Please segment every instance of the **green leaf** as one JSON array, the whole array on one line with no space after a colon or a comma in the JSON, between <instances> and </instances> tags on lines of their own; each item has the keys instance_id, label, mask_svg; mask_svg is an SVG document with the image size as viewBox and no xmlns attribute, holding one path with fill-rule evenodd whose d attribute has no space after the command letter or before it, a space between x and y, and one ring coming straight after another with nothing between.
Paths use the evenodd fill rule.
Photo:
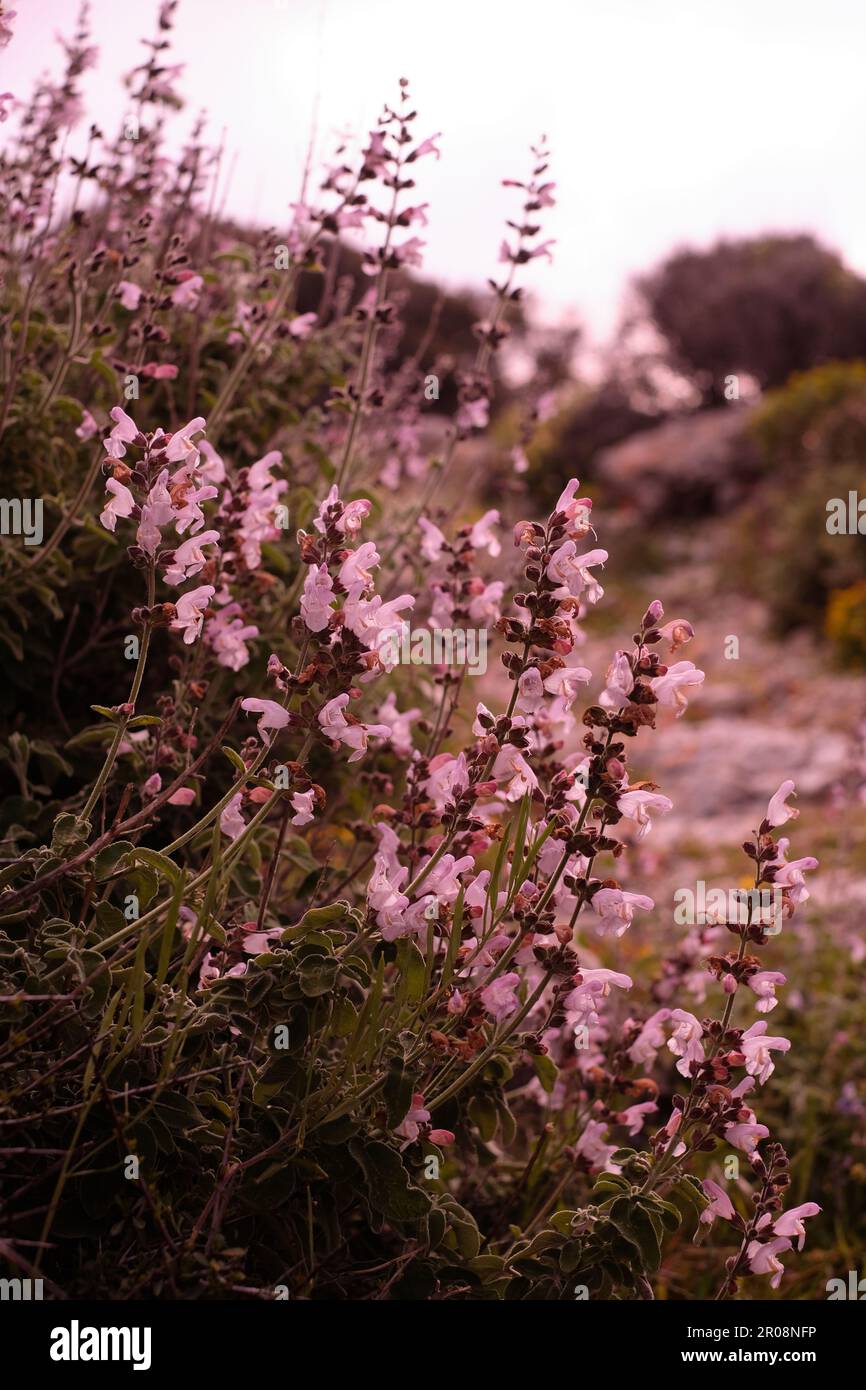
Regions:
<instances>
[{"instance_id":1,"label":"green leaf","mask_svg":"<svg viewBox=\"0 0 866 1390\"><path fill-rule=\"evenodd\" d=\"M130 842L124 841L118 841L102 849L94 858L93 865L96 881L101 883L113 874L121 860L130 852L134 852L136 847Z\"/></svg>"},{"instance_id":2,"label":"green leaf","mask_svg":"<svg viewBox=\"0 0 866 1390\"><path fill-rule=\"evenodd\" d=\"M203 1125L205 1121L204 1117L193 1101L188 1097L177 1092L163 1091L154 1108L162 1120L170 1130L183 1131Z\"/></svg>"},{"instance_id":3,"label":"green leaf","mask_svg":"<svg viewBox=\"0 0 866 1390\"><path fill-rule=\"evenodd\" d=\"M326 994L333 989L339 969L339 961L334 958L309 957L301 963L299 970L299 981L302 992L308 997L315 997Z\"/></svg>"},{"instance_id":4,"label":"green leaf","mask_svg":"<svg viewBox=\"0 0 866 1390\"><path fill-rule=\"evenodd\" d=\"M93 711L114 723L118 722L119 717L114 709L102 705L92 704L90 707Z\"/></svg>"},{"instance_id":5,"label":"green leaf","mask_svg":"<svg viewBox=\"0 0 866 1390\"><path fill-rule=\"evenodd\" d=\"M475 1217L454 1199L442 1202L447 1214L449 1227L454 1234L460 1255L467 1261L473 1260L478 1256L481 1246L481 1237Z\"/></svg>"},{"instance_id":6,"label":"green leaf","mask_svg":"<svg viewBox=\"0 0 866 1390\"><path fill-rule=\"evenodd\" d=\"M159 988L167 977L176 926L183 897L184 883L184 876L182 873L175 886L172 900L167 913L161 936L156 978L156 983Z\"/></svg>"},{"instance_id":7,"label":"green leaf","mask_svg":"<svg viewBox=\"0 0 866 1390\"><path fill-rule=\"evenodd\" d=\"M481 1092L471 1098L468 1108L469 1114L485 1143L490 1141L496 1133L498 1121L497 1109L493 1098Z\"/></svg>"},{"instance_id":8,"label":"green leaf","mask_svg":"<svg viewBox=\"0 0 866 1390\"><path fill-rule=\"evenodd\" d=\"M222 745L221 751L238 771L242 773L246 773L247 769L245 764L239 754L234 749L227 745Z\"/></svg>"},{"instance_id":9,"label":"green leaf","mask_svg":"<svg viewBox=\"0 0 866 1390\"><path fill-rule=\"evenodd\" d=\"M386 1144L378 1141L349 1140L349 1151L364 1174L370 1206L388 1220L400 1222L421 1220L430 1209L431 1199L424 1191L413 1185L398 1153Z\"/></svg>"},{"instance_id":10,"label":"green leaf","mask_svg":"<svg viewBox=\"0 0 866 1390\"><path fill-rule=\"evenodd\" d=\"M635 1199L625 1196L615 1198L608 1208L602 1207L609 1221L621 1235L639 1250L645 1269L655 1269L659 1265L661 1254L659 1235L649 1214Z\"/></svg>"},{"instance_id":11,"label":"green leaf","mask_svg":"<svg viewBox=\"0 0 866 1390\"><path fill-rule=\"evenodd\" d=\"M415 941L408 937L399 939L397 946L397 963L400 974L400 983L398 997L400 1003L407 1000L414 1005L423 997L426 972L425 961Z\"/></svg>"},{"instance_id":12,"label":"green leaf","mask_svg":"<svg viewBox=\"0 0 866 1390\"><path fill-rule=\"evenodd\" d=\"M402 1058L393 1057L389 1063L383 1094L387 1110L387 1126L389 1130L395 1129L404 1119L412 1104L413 1089L411 1079L406 1075Z\"/></svg>"},{"instance_id":13,"label":"green leaf","mask_svg":"<svg viewBox=\"0 0 866 1390\"><path fill-rule=\"evenodd\" d=\"M357 1024L358 1012L351 1000L346 995L340 995L335 1001L331 1018L330 1032L332 1036L339 1038L347 1037L352 1034Z\"/></svg>"},{"instance_id":14,"label":"green leaf","mask_svg":"<svg viewBox=\"0 0 866 1390\"><path fill-rule=\"evenodd\" d=\"M533 1055L532 1061L535 1072L545 1092L550 1094L554 1089L558 1075L558 1069L549 1054Z\"/></svg>"},{"instance_id":15,"label":"green leaf","mask_svg":"<svg viewBox=\"0 0 866 1390\"><path fill-rule=\"evenodd\" d=\"M56 818L52 830L51 850L57 853L70 853L85 846L91 829L90 822L70 813L63 813Z\"/></svg>"},{"instance_id":16,"label":"green leaf","mask_svg":"<svg viewBox=\"0 0 866 1390\"><path fill-rule=\"evenodd\" d=\"M175 885L180 879L182 871L171 859L157 851L146 847L136 846L134 852L135 860L149 866L154 869Z\"/></svg>"}]
</instances>

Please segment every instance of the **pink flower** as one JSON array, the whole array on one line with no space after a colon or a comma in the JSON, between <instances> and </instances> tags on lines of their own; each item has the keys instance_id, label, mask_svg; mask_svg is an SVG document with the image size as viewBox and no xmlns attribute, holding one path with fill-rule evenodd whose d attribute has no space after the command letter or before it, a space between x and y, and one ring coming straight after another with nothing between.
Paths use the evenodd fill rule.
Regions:
<instances>
[{"instance_id":1,"label":"pink flower","mask_svg":"<svg viewBox=\"0 0 866 1390\"><path fill-rule=\"evenodd\" d=\"M645 790L628 790L619 796L616 806L623 816L634 821L638 828L638 839L644 839L651 829L650 812L667 812L673 809L673 803L668 797Z\"/></svg>"},{"instance_id":2,"label":"pink flower","mask_svg":"<svg viewBox=\"0 0 866 1390\"><path fill-rule=\"evenodd\" d=\"M217 497L217 488L206 486L193 491L186 491L183 496L182 505L174 510L174 517L177 533L181 535L188 530L191 535L199 531L204 524L205 520L200 503Z\"/></svg>"},{"instance_id":3,"label":"pink flower","mask_svg":"<svg viewBox=\"0 0 866 1390\"><path fill-rule=\"evenodd\" d=\"M336 528L341 534L353 536L360 530L362 523L372 508L372 503L366 499L359 499L342 506L336 484L330 490L322 503L318 514L312 523L319 532L324 533L326 529L326 513L335 506L341 509L336 522Z\"/></svg>"},{"instance_id":4,"label":"pink flower","mask_svg":"<svg viewBox=\"0 0 866 1390\"><path fill-rule=\"evenodd\" d=\"M342 694L327 702L318 713L318 721L326 737L345 744L354 750L348 762L354 762L360 759L367 750L369 736L387 738L390 732L386 725L365 725L359 722L350 724L344 717L343 712L349 702L349 694Z\"/></svg>"},{"instance_id":5,"label":"pink flower","mask_svg":"<svg viewBox=\"0 0 866 1390\"><path fill-rule=\"evenodd\" d=\"M216 654L217 663L236 672L248 663L250 655L245 642L259 636L258 626L243 623L240 604L230 603L215 612L208 624L205 636L208 644Z\"/></svg>"},{"instance_id":6,"label":"pink flower","mask_svg":"<svg viewBox=\"0 0 866 1390\"><path fill-rule=\"evenodd\" d=\"M394 1132L399 1136L405 1139L410 1143L415 1141L418 1137L421 1126L428 1123L430 1119L430 1113L424 1106L424 1098L422 1093L413 1093L412 1104L403 1120Z\"/></svg>"},{"instance_id":7,"label":"pink flower","mask_svg":"<svg viewBox=\"0 0 866 1390\"><path fill-rule=\"evenodd\" d=\"M142 508L136 538L138 545L149 555L154 555L162 541L161 528L173 520L175 515L170 494L168 490L168 469L163 469L153 484Z\"/></svg>"},{"instance_id":8,"label":"pink flower","mask_svg":"<svg viewBox=\"0 0 866 1390\"><path fill-rule=\"evenodd\" d=\"M562 700L564 710L569 711L577 697L581 686L585 686L592 678L592 672L587 668L566 666L553 671L544 681L544 689Z\"/></svg>"},{"instance_id":9,"label":"pink flower","mask_svg":"<svg viewBox=\"0 0 866 1390\"><path fill-rule=\"evenodd\" d=\"M669 666L665 675L656 677L650 681L650 685L660 704L676 708L678 718L684 714L688 704L687 691L703 684L705 672L698 670L691 661L682 661Z\"/></svg>"},{"instance_id":10,"label":"pink flower","mask_svg":"<svg viewBox=\"0 0 866 1390\"><path fill-rule=\"evenodd\" d=\"M192 804L194 802L196 793L194 789L181 787L168 798L168 804L172 805L185 806Z\"/></svg>"},{"instance_id":11,"label":"pink flower","mask_svg":"<svg viewBox=\"0 0 866 1390\"><path fill-rule=\"evenodd\" d=\"M401 245L392 247L392 255L397 265L401 267L413 267L417 268L423 265L421 250L427 243L417 237L411 237Z\"/></svg>"},{"instance_id":12,"label":"pink flower","mask_svg":"<svg viewBox=\"0 0 866 1390\"><path fill-rule=\"evenodd\" d=\"M453 754L446 752L433 757L429 765L429 776L423 784L425 792L435 803L437 810L441 813L449 802L455 799L457 793L466 789L468 785L468 773L465 756L462 752L455 758Z\"/></svg>"},{"instance_id":13,"label":"pink flower","mask_svg":"<svg viewBox=\"0 0 866 1390\"><path fill-rule=\"evenodd\" d=\"M795 784L793 780L787 778L781 785L769 801L766 818L771 828L785 824L788 820L797 818L799 814L798 810L785 804L787 800L795 791Z\"/></svg>"},{"instance_id":14,"label":"pink flower","mask_svg":"<svg viewBox=\"0 0 866 1390\"><path fill-rule=\"evenodd\" d=\"M241 701L241 708L250 713L257 713L261 716L256 726L263 742L268 743L267 730L277 731L285 727L289 721L289 713L287 709L273 701L267 699L251 698L246 698Z\"/></svg>"},{"instance_id":15,"label":"pink flower","mask_svg":"<svg viewBox=\"0 0 866 1390\"><path fill-rule=\"evenodd\" d=\"M470 598L468 608L470 618L473 623L487 627L492 626L500 617L500 607L505 586L503 581L493 581L486 584L478 578L470 582Z\"/></svg>"},{"instance_id":16,"label":"pink flower","mask_svg":"<svg viewBox=\"0 0 866 1390\"><path fill-rule=\"evenodd\" d=\"M628 1107L617 1115L617 1122L627 1127L628 1133L632 1136L641 1132L644 1128L648 1117L656 1112L658 1107L655 1101L648 1101L635 1104Z\"/></svg>"},{"instance_id":17,"label":"pink flower","mask_svg":"<svg viewBox=\"0 0 866 1390\"><path fill-rule=\"evenodd\" d=\"M772 1273L771 1287L778 1288L784 1273L784 1267L778 1257L781 1252L791 1249L791 1241L784 1238L778 1237L773 1240L764 1244L756 1240L751 1241L747 1248L747 1255L752 1272L756 1274L763 1274Z\"/></svg>"},{"instance_id":18,"label":"pink flower","mask_svg":"<svg viewBox=\"0 0 866 1390\"><path fill-rule=\"evenodd\" d=\"M635 1064L643 1066L650 1066L654 1063L657 1052L665 1043L665 1035L662 1024L670 1018L670 1009L662 1008L654 1013L644 1024L639 1034L628 1050L628 1055Z\"/></svg>"},{"instance_id":19,"label":"pink flower","mask_svg":"<svg viewBox=\"0 0 866 1390\"><path fill-rule=\"evenodd\" d=\"M584 536L591 529L590 522L592 500L587 497L579 498L575 496L579 483L577 479L571 479L557 501L555 512L565 515L569 523L568 533L574 539ZM542 420L543 401L540 401L536 413Z\"/></svg>"},{"instance_id":20,"label":"pink flower","mask_svg":"<svg viewBox=\"0 0 866 1390\"><path fill-rule=\"evenodd\" d=\"M225 466L222 459L216 452L212 445L207 440L201 439L199 443L200 460L198 472L200 477L205 481L211 484L222 483L225 479Z\"/></svg>"},{"instance_id":21,"label":"pink flower","mask_svg":"<svg viewBox=\"0 0 866 1390\"><path fill-rule=\"evenodd\" d=\"M303 826L313 821L314 817L313 809L314 801L314 795L313 791L295 793L291 799L291 804L296 813L292 818L292 825Z\"/></svg>"},{"instance_id":22,"label":"pink flower","mask_svg":"<svg viewBox=\"0 0 866 1390\"><path fill-rule=\"evenodd\" d=\"M658 629L661 636L670 643L670 649L673 654L680 646L684 645L694 637L694 630L691 624L683 619L675 619Z\"/></svg>"},{"instance_id":23,"label":"pink flower","mask_svg":"<svg viewBox=\"0 0 866 1390\"><path fill-rule=\"evenodd\" d=\"M318 319L318 314L311 312L297 315L290 321L288 326L290 335L295 338L301 340L309 337Z\"/></svg>"},{"instance_id":24,"label":"pink flower","mask_svg":"<svg viewBox=\"0 0 866 1390\"><path fill-rule=\"evenodd\" d=\"M705 1193L711 1200L700 1216L701 1223L712 1224L715 1218L719 1217L725 1220L732 1220L736 1214L732 1202L722 1187L712 1179L704 1179L702 1185Z\"/></svg>"},{"instance_id":25,"label":"pink flower","mask_svg":"<svg viewBox=\"0 0 866 1390\"><path fill-rule=\"evenodd\" d=\"M634 679L630 662L624 651L617 651L606 673L606 687L600 696L599 702L604 708L618 710L626 704L634 685Z\"/></svg>"},{"instance_id":26,"label":"pink flower","mask_svg":"<svg viewBox=\"0 0 866 1390\"><path fill-rule=\"evenodd\" d=\"M786 890L786 895L790 902L795 905L808 899L810 895L805 885L804 871L814 871L818 866L818 860L811 855L792 861L784 861L784 855L790 842L782 836L777 843L777 848L782 861L781 866L774 869L773 886Z\"/></svg>"},{"instance_id":27,"label":"pink flower","mask_svg":"<svg viewBox=\"0 0 866 1390\"><path fill-rule=\"evenodd\" d=\"M203 417L195 417L180 429L173 433L166 448L165 455L166 462L179 462L188 463L194 468L198 460L198 444L194 441L192 436L202 431L205 427L206 422Z\"/></svg>"},{"instance_id":28,"label":"pink flower","mask_svg":"<svg viewBox=\"0 0 866 1390\"><path fill-rule=\"evenodd\" d=\"M598 1017L597 1009L603 999L609 996L612 987L628 990L634 985L630 976L604 968L586 968L580 970L578 977L580 981L564 1000L564 1007L575 1017L569 1020L573 1023L588 1023Z\"/></svg>"},{"instance_id":29,"label":"pink flower","mask_svg":"<svg viewBox=\"0 0 866 1390\"><path fill-rule=\"evenodd\" d=\"M396 637L403 630L404 622L398 616L402 610L414 607L415 598L407 593L385 603L379 594L370 599L361 597L363 590L357 585L347 596L343 606L345 626L373 651L387 644L389 637Z\"/></svg>"},{"instance_id":30,"label":"pink flower","mask_svg":"<svg viewBox=\"0 0 866 1390\"><path fill-rule=\"evenodd\" d=\"M337 530L343 534L352 537L358 533L364 520L369 514L372 508L372 503L367 499L357 499L345 505L341 516L336 523Z\"/></svg>"},{"instance_id":31,"label":"pink flower","mask_svg":"<svg viewBox=\"0 0 866 1390\"><path fill-rule=\"evenodd\" d=\"M553 554L547 566L547 577L557 585L556 596L584 597L586 602L594 604L603 596L604 590L589 570L593 567L604 564L608 558L608 551L598 549L578 555L578 548L574 540L566 539Z\"/></svg>"},{"instance_id":32,"label":"pink flower","mask_svg":"<svg viewBox=\"0 0 866 1390\"><path fill-rule=\"evenodd\" d=\"M165 582L173 586L178 586L199 572L207 562L202 546L219 542L219 533L215 530L208 530L188 539L177 548L169 565L166 569L164 575Z\"/></svg>"},{"instance_id":33,"label":"pink flower","mask_svg":"<svg viewBox=\"0 0 866 1390\"><path fill-rule=\"evenodd\" d=\"M622 936L628 929L633 919L635 908L650 910L655 906L653 900L647 896L611 888L601 888L592 896L591 906L599 920L597 931L603 936L613 935L617 937Z\"/></svg>"},{"instance_id":34,"label":"pink flower","mask_svg":"<svg viewBox=\"0 0 866 1390\"><path fill-rule=\"evenodd\" d=\"M333 581L325 566L311 565L306 577L300 602L300 609L303 620L309 630L313 632L323 631L328 625L332 615Z\"/></svg>"},{"instance_id":35,"label":"pink flower","mask_svg":"<svg viewBox=\"0 0 866 1390\"><path fill-rule=\"evenodd\" d=\"M203 278L199 275L191 274L182 280L172 291L171 298L173 305L177 308L189 310L193 310L197 307L204 285Z\"/></svg>"},{"instance_id":36,"label":"pink flower","mask_svg":"<svg viewBox=\"0 0 866 1390\"><path fill-rule=\"evenodd\" d=\"M690 1076L692 1063L701 1063L705 1060L702 1042L703 1030L698 1018L683 1009L674 1009L669 1016L675 1026L671 1037L668 1042L668 1049L679 1058L676 1069L684 1076Z\"/></svg>"},{"instance_id":37,"label":"pink flower","mask_svg":"<svg viewBox=\"0 0 866 1390\"><path fill-rule=\"evenodd\" d=\"M241 814L242 793L238 792L231 799L224 808L220 816L220 827L222 832L235 841L247 826Z\"/></svg>"},{"instance_id":38,"label":"pink flower","mask_svg":"<svg viewBox=\"0 0 866 1390\"><path fill-rule=\"evenodd\" d=\"M618 1146L606 1143L607 1127L603 1121L589 1120L575 1146L575 1152L587 1160L594 1169L606 1168L608 1172L616 1173L620 1172L620 1167L610 1161Z\"/></svg>"},{"instance_id":39,"label":"pink flower","mask_svg":"<svg viewBox=\"0 0 866 1390\"><path fill-rule=\"evenodd\" d=\"M435 1128L430 1130L427 1137L430 1142L438 1146L446 1146L455 1142L456 1137L454 1132L440 1128Z\"/></svg>"},{"instance_id":40,"label":"pink flower","mask_svg":"<svg viewBox=\"0 0 866 1390\"><path fill-rule=\"evenodd\" d=\"M820 1213L822 1209L819 1205L813 1202L807 1202L789 1210L781 1215L774 1223L773 1230L776 1236L792 1239L798 1237L797 1249L802 1251L805 1241L806 1233L803 1221Z\"/></svg>"},{"instance_id":41,"label":"pink flower","mask_svg":"<svg viewBox=\"0 0 866 1390\"><path fill-rule=\"evenodd\" d=\"M143 291L141 287L129 281L124 280L118 283L117 296L123 308L130 311L134 311L138 309Z\"/></svg>"},{"instance_id":42,"label":"pink flower","mask_svg":"<svg viewBox=\"0 0 866 1390\"><path fill-rule=\"evenodd\" d=\"M481 991L481 1000L485 1008L498 1022L510 1016L518 1007L517 989L520 983L520 976L515 972L508 972L498 977Z\"/></svg>"},{"instance_id":43,"label":"pink flower","mask_svg":"<svg viewBox=\"0 0 866 1390\"><path fill-rule=\"evenodd\" d=\"M378 721L388 727L390 732L389 740L393 749L400 756L409 758L413 748L411 733L411 723L421 716L422 711L415 707L401 713L397 710L395 693L391 690L386 699L376 712Z\"/></svg>"},{"instance_id":44,"label":"pink flower","mask_svg":"<svg viewBox=\"0 0 866 1390\"><path fill-rule=\"evenodd\" d=\"M100 515L101 524L112 533L115 531L117 518L130 516L135 504L133 495L127 486L113 478L109 477L106 482L106 491L110 494L110 498Z\"/></svg>"},{"instance_id":45,"label":"pink flower","mask_svg":"<svg viewBox=\"0 0 866 1390\"><path fill-rule=\"evenodd\" d=\"M456 421L458 428L462 430L481 429L485 428L489 419L489 402L485 396L472 400L463 402L458 410Z\"/></svg>"},{"instance_id":46,"label":"pink flower","mask_svg":"<svg viewBox=\"0 0 866 1390\"><path fill-rule=\"evenodd\" d=\"M501 551L501 544L498 537L493 528L500 524L500 513L496 510L489 510L472 526L469 537L469 542L473 549L484 549L492 557L497 557Z\"/></svg>"},{"instance_id":47,"label":"pink flower","mask_svg":"<svg viewBox=\"0 0 866 1390\"><path fill-rule=\"evenodd\" d=\"M441 131L424 140L407 158L406 162L410 163L428 154L434 154L437 160L440 158L440 151L435 142L441 139Z\"/></svg>"},{"instance_id":48,"label":"pink flower","mask_svg":"<svg viewBox=\"0 0 866 1390\"><path fill-rule=\"evenodd\" d=\"M373 583L372 569L379 564L380 556L373 542L365 542L351 552L341 566L339 573L339 581L347 591L360 584L364 589L369 588Z\"/></svg>"},{"instance_id":49,"label":"pink flower","mask_svg":"<svg viewBox=\"0 0 866 1390\"><path fill-rule=\"evenodd\" d=\"M114 407L110 412L110 416L115 424L107 439L102 442L110 458L122 458L126 452L125 444L132 442L139 433L138 428L133 420L119 407Z\"/></svg>"},{"instance_id":50,"label":"pink flower","mask_svg":"<svg viewBox=\"0 0 866 1390\"><path fill-rule=\"evenodd\" d=\"M446 538L442 531L425 517L419 517L417 524L422 531L423 537L420 548L422 557L432 564L437 562L441 555L443 547L446 543Z\"/></svg>"},{"instance_id":51,"label":"pink flower","mask_svg":"<svg viewBox=\"0 0 866 1390\"><path fill-rule=\"evenodd\" d=\"M540 257L544 257L551 263L553 259L552 254L549 248L556 244L556 239L548 239L527 253L523 253L527 255L527 259L532 259Z\"/></svg>"},{"instance_id":52,"label":"pink flower","mask_svg":"<svg viewBox=\"0 0 866 1390\"><path fill-rule=\"evenodd\" d=\"M786 976L779 972L759 971L748 978L747 983L758 998L757 1008L758 1012L765 1013L772 1011L778 1002L775 996L775 988L786 983Z\"/></svg>"},{"instance_id":53,"label":"pink flower","mask_svg":"<svg viewBox=\"0 0 866 1390\"><path fill-rule=\"evenodd\" d=\"M529 791L533 790L538 786L537 778L515 745L507 744L498 752L492 771L492 778L499 782L506 782L505 795L507 801L518 801Z\"/></svg>"},{"instance_id":54,"label":"pink flower","mask_svg":"<svg viewBox=\"0 0 866 1390\"><path fill-rule=\"evenodd\" d=\"M534 714L538 708L544 701L544 685L540 674L537 668L531 667L522 673L518 681L518 695L514 708L518 714Z\"/></svg>"},{"instance_id":55,"label":"pink flower","mask_svg":"<svg viewBox=\"0 0 866 1390\"><path fill-rule=\"evenodd\" d=\"M263 954L269 950L270 942L278 938L282 929L278 927L263 931L253 931L243 938L243 950L251 955ZM247 925L255 925L251 923Z\"/></svg>"},{"instance_id":56,"label":"pink flower","mask_svg":"<svg viewBox=\"0 0 866 1390\"><path fill-rule=\"evenodd\" d=\"M141 369L141 374L151 379L158 380L173 380L177 378L179 374L179 369L175 364L165 363L148 362L143 365Z\"/></svg>"},{"instance_id":57,"label":"pink flower","mask_svg":"<svg viewBox=\"0 0 866 1390\"><path fill-rule=\"evenodd\" d=\"M746 1071L757 1078L759 1084L763 1084L775 1070L771 1054L772 1049L787 1052L791 1047L790 1041L782 1037L766 1036L767 1022L762 1020L755 1023L743 1034L740 1049L746 1056Z\"/></svg>"},{"instance_id":58,"label":"pink flower","mask_svg":"<svg viewBox=\"0 0 866 1390\"><path fill-rule=\"evenodd\" d=\"M754 1152L758 1143L769 1136L769 1130L765 1125L756 1123L753 1116L751 1120L725 1125L724 1134L725 1141L749 1155Z\"/></svg>"},{"instance_id":59,"label":"pink flower","mask_svg":"<svg viewBox=\"0 0 866 1390\"><path fill-rule=\"evenodd\" d=\"M201 631L209 601L213 596L215 591L212 585L204 585L181 595L176 604L177 615L171 624L172 629L183 631L183 640L185 644L191 644L196 640Z\"/></svg>"},{"instance_id":60,"label":"pink flower","mask_svg":"<svg viewBox=\"0 0 866 1390\"><path fill-rule=\"evenodd\" d=\"M84 409L81 421L75 432L77 437L81 440L85 442L93 437L99 429L96 421L90 411L86 409Z\"/></svg>"}]
</instances>

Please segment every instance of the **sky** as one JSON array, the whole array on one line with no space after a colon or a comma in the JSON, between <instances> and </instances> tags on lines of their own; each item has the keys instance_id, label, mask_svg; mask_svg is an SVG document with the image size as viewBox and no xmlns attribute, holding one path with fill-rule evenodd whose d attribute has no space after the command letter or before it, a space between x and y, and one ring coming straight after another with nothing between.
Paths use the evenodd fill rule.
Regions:
<instances>
[{"instance_id":1,"label":"sky","mask_svg":"<svg viewBox=\"0 0 866 1390\"><path fill-rule=\"evenodd\" d=\"M431 203L424 272L453 288L478 286L494 273L504 218L515 212L514 196L500 184L529 170L529 145L546 133L559 204L545 215L545 235L556 238L554 265L535 262L524 277L543 322L580 319L598 344L614 331L631 277L650 268L676 247L766 231L811 231L840 252L851 267L866 274L866 199L864 195L866 4L858 0L420 0L181 0L174 36L175 60L187 63L180 87L189 104L176 123L182 132L203 107L216 140L224 129L234 168L226 208L237 217L280 227L297 195L313 120L318 158L326 159L340 131L368 131L383 101L396 100L398 78L409 77L421 136L441 131L442 159L419 162L417 200ZM112 130L124 107L118 76L140 59L139 37L151 30L156 0L92 0L91 10L102 59L85 86L93 117ZM26 93L34 76L59 62L53 35L73 25L79 0L15 0L15 39L0 55L0 88Z\"/></svg>"}]
</instances>

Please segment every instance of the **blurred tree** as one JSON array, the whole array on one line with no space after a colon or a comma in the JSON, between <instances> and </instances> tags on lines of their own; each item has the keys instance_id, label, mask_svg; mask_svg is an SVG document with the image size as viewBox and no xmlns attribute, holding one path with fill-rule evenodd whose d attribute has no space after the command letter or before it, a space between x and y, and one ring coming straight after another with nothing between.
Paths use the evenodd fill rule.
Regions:
<instances>
[{"instance_id":1,"label":"blurred tree","mask_svg":"<svg viewBox=\"0 0 866 1390\"><path fill-rule=\"evenodd\" d=\"M719 242L708 251L685 250L674 253L654 271L638 280L637 287L647 319L666 341L671 366L693 381L706 405L724 401L726 377L746 373L762 388L781 386L794 371L804 370L833 359L846 360L866 355L866 282L847 269L838 255L807 235L778 235Z\"/></svg>"},{"instance_id":2,"label":"blurred tree","mask_svg":"<svg viewBox=\"0 0 866 1390\"><path fill-rule=\"evenodd\" d=\"M866 447L866 363L836 363L794 377L784 389L770 393L751 418L748 429L759 451L764 477L742 513L721 562L728 573L736 573L767 602L774 629L782 634L804 625L829 634L843 660L866 662L863 592L866 581L866 549L860 531L839 533L827 524L833 498L847 506L850 491L862 495L863 457Z\"/></svg>"},{"instance_id":3,"label":"blurred tree","mask_svg":"<svg viewBox=\"0 0 866 1390\"><path fill-rule=\"evenodd\" d=\"M661 416L639 408L632 401L622 382L613 376L604 380L596 388L581 390L549 426L530 453L529 479L535 496L545 503L554 501L568 477L576 476L589 482L596 481L594 462L600 452L639 431L657 423Z\"/></svg>"}]
</instances>

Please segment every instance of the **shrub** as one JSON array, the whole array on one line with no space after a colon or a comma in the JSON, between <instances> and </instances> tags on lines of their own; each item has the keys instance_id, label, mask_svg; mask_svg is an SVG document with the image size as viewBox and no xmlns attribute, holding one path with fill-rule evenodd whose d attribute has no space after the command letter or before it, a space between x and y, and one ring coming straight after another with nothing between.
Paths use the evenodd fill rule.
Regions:
<instances>
[{"instance_id":1,"label":"shrub","mask_svg":"<svg viewBox=\"0 0 866 1390\"><path fill-rule=\"evenodd\" d=\"M251 259L202 214L208 161L196 144L175 168L161 159L161 114L178 103L164 52L174 6L165 4L146 60L131 76L136 126L75 160L74 214L58 220L47 194L92 52L85 31L70 45L64 82L40 89L6 165L5 238L13 312L4 329L9 376L1 426L15 486L49 503L44 545L6 544L3 625L13 675L4 697L5 861L0 876L0 987L12 1027L3 1047L3 1240L16 1265L70 1296L539 1299L649 1297L669 1237L724 1221L735 1248L717 1283L727 1297L749 1273L781 1280L781 1259L818 1205L784 1206L789 1161L750 1106L790 1043L766 1031L782 976L758 955L804 900L812 856L790 861L774 831L796 815L783 782L745 848L755 889L773 895L770 919L753 895L695 926L656 984L618 970L618 943L653 899L625 885L624 853L672 803L651 784L631 777L627 750L640 732L685 711L704 674L676 655L693 630L651 602L580 718L572 709L594 677L574 655L602 590L589 502L570 479L545 521L521 520L514 532L516 587L488 570L503 548L498 512L455 527L433 495L488 419L493 364L527 261L548 254L540 217L554 199L546 149L536 146L505 241L473 364L461 373L457 409L431 460L423 445L426 363L395 360L392 274L418 261L416 172L438 137L419 138L406 82L353 160L343 152L283 238ZM369 292L321 322L296 311L298 279L321 264L322 238L348 228L364 233ZM499 639L502 669L493 711L467 693L467 665L448 656L472 637L477 658ZM755 1184L723 1188L706 1167L719 1145L742 1152ZM705 959L714 994L702 1019L684 1007L696 957ZM83 181L100 193L78 206Z\"/></svg>"}]
</instances>

